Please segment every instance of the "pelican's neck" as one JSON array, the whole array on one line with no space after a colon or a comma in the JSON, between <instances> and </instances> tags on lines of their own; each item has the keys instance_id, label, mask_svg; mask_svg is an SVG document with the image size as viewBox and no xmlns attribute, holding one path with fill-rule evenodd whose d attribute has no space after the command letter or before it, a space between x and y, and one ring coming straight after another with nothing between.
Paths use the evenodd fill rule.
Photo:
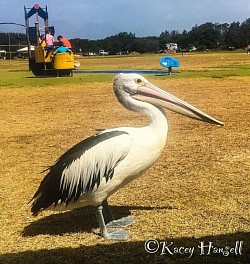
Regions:
<instances>
[{"instance_id":1,"label":"pelican's neck","mask_svg":"<svg viewBox=\"0 0 250 264\"><path fill-rule=\"evenodd\" d=\"M153 105L152 104L140 101L136 101L136 104L133 104L135 103L125 106L129 109L136 112L141 113L148 118L149 123L148 123L147 127L149 127L155 130L160 132L160 130L163 134L167 135L168 129L168 123L166 114L164 110L160 107Z\"/></svg>"},{"instance_id":2,"label":"pelican's neck","mask_svg":"<svg viewBox=\"0 0 250 264\"><path fill-rule=\"evenodd\" d=\"M157 127L160 129L165 131L165 133L168 129L168 123L166 114L163 108L149 104L147 104L147 108L143 108L142 111L143 114L148 118L149 122L149 124L148 125L152 127Z\"/></svg>"}]
</instances>

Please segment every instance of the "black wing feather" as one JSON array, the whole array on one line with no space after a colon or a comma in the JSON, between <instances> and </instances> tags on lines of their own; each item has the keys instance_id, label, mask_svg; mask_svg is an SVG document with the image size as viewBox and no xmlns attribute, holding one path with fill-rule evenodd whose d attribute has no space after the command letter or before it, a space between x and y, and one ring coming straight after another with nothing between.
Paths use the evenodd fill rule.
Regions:
<instances>
[{"instance_id":1,"label":"black wing feather","mask_svg":"<svg viewBox=\"0 0 250 264\"><path fill-rule=\"evenodd\" d=\"M86 185L86 177L80 177L79 184L75 187L69 196L69 185L62 189L61 187L62 183L62 174L65 168L67 168L74 161L79 158L88 150L100 143L113 137L114 137L129 133L122 131L111 131L108 132L97 134L86 139L80 142L71 148L60 157L52 166L47 169L49 171L42 181L38 189L34 195L32 199L33 201L31 210L33 215L37 215L41 209L46 209L52 205L56 206L59 202L67 204L72 201L76 202L83 192L90 192L95 186L99 187L101 180L100 170L96 170L96 173L90 177ZM114 167L110 169L107 165L104 175L101 176L106 178L106 182L112 178L114 173ZM85 190L82 189L82 186L86 186Z\"/></svg>"}]
</instances>

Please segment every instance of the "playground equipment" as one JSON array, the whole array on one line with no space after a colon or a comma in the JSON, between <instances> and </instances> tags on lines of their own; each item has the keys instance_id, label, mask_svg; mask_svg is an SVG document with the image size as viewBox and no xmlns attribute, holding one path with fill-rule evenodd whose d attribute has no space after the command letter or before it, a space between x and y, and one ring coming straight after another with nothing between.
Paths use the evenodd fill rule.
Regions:
<instances>
[{"instance_id":1,"label":"playground equipment","mask_svg":"<svg viewBox=\"0 0 250 264\"><path fill-rule=\"evenodd\" d=\"M74 56L73 52L56 53L53 57L53 49L49 51L45 50L45 46L44 42L41 42L41 36L44 35L45 36L48 31L54 36L55 31L54 27L48 25L48 13L47 8L41 8L37 3L31 8L27 8L24 6L26 30L28 45L29 63L29 67L35 76L45 77L48 76L72 76L74 67ZM29 19L35 14L35 27L30 27ZM39 17L44 20L44 26L40 29L39 21ZM31 46L34 45L35 47L34 51L32 51Z\"/></svg>"},{"instance_id":2,"label":"playground equipment","mask_svg":"<svg viewBox=\"0 0 250 264\"><path fill-rule=\"evenodd\" d=\"M167 56L163 57L160 60L160 65L166 68L168 68L168 74L171 74L172 72L172 67L179 67L180 64L178 60Z\"/></svg>"}]
</instances>

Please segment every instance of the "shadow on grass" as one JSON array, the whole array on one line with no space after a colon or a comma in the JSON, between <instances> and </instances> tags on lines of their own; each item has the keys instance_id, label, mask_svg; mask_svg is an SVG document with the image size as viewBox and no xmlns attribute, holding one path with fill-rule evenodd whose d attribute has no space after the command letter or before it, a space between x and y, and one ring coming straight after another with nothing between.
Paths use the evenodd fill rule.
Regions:
<instances>
[{"instance_id":1,"label":"shadow on grass","mask_svg":"<svg viewBox=\"0 0 250 264\"><path fill-rule=\"evenodd\" d=\"M194 247L194 254L189 258L189 254L176 254L172 256L166 249L165 254L161 255L162 248L160 247L156 253L152 254L146 252L144 245L145 245L145 241L130 242L115 242L111 244L100 244L105 241L101 239L99 244L93 246L81 245L76 248L69 248L45 249L34 251L28 251L17 253L11 253L0 256L0 263L11 264L21 263L24 264L34 263L38 264L57 263L63 264L70 263L72 264L77 263L81 264L86 263L112 263L118 264L123 263L135 264L142 263L149 263L153 264L168 263L175 263L188 264L192 263L225 264L223 263L232 264L250 263L249 253L249 233L240 232L231 234L213 236L209 236L197 238L188 238L168 239L166 238L168 245L172 242L174 247ZM243 241L242 254L233 252L228 256L224 256L221 254L212 253L208 256L206 248L204 255L201 256L199 246L202 240L206 246L211 241L214 246L225 248L226 246L235 247L236 241ZM173 250L173 247L168 247L172 250ZM155 246L151 243L151 247Z\"/></svg>"},{"instance_id":2,"label":"shadow on grass","mask_svg":"<svg viewBox=\"0 0 250 264\"><path fill-rule=\"evenodd\" d=\"M103 238L100 238L97 245L91 246L79 244L77 248L68 248L46 249L16 253L11 253L0 256L0 263L13 264L19 263L26 264L32 263L41 264L53 263L57 264L76 263L96 263L118 263L132 263L157 263L190 264L194 263L223 264L242 264L250 263L250 233L243 232L229 234L212 236L206 236L198 238L187 237L179 238L166 238L165 240L170 251L163 247L163 240L158 240L154 237L158 241L159 249L154 254L146 252L145 247L145 241L130 241L120 242L116 241L107 243ZM99 227L95 215L95 207L90 206L67 212L58 214L53 214L33 222L23 229L23 237L32 237L40 235L62 235L67 233L88 232L92 232L93 229ZM130 210L152 210L163 209L172 210L172 207L161 207L123 206L110 206L116 218L124 217L130 214ZM207 247L210 241L214 247L221 248L225 251L227 246L231 248L235 247L237 241L243 241L241 255L238 248L235 253L234 248L228 256L224 256L223 253L216 253L211 250L211 254L208 254L208 247L204 248L204 255L201 255L201 250L199 246L202 240ZM174 251L174 247L178 248L182 247L189 248L194 248L192 256L189 259L190 253L182 254L169 254ZM149 246L153 248L156 244L152 242Z\"/></svg>"},{"instance_id":3,"label":"shadow on grass","mask_svg":"<svg viewBox=\"0 0 250 264\"><path fill-rule=\"evenodd\" d=\"M91 232L94 228L98 228L98 223L95 214L95 207L91 206L87 206L82 208L58 214L51 214L51 215L38 220L33 222L26 227L24 229L22 233L23 237L30 237L40 235L62 235L66 233ZM167 209L172 210L172 207L159 207L127 206L110 206L112 211L115 218L116 219L130 215L130 210L146 210Z\"/></svg>"}]
</instances>

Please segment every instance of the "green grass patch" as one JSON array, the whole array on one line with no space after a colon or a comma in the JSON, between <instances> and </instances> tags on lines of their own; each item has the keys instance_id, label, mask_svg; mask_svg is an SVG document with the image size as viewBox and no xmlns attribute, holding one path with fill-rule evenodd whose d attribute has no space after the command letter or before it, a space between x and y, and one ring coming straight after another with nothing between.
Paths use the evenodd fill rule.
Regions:
<instances>
[{"instance_id":1,"label":"green grass patch","mask_svg":"<svg viewBox=\"0 0 250 264\"><path fill-rule=\"evenodd\" d=\"M250 76L250 57L245 54L237 53L209 53L204 54L190 54L184 57L180 57L180 55L172 55L181 61L181 67L172 69L177 73L170 75L143 75L147 78L152 79L159 78L163 79L174 78L180 79L191 78L215 78L241 77ZM74 77L47 77L39 78L34 76L28 69L28 61L19 60L3 61L0 61L0 89L16 87L32 87L55 86L61 86L87 83L104 82L111 82L115 74L98 74L74 73ZM81 64L80 70L129 70L133 69L138 70L160 70L165 71L167 70L159 66L159 60L160 56L153 54L148 55L121 56L95 57L77 58ZM197 65L194 69L190 68L190 65Z\"/></svg>"},{"instance_id":2,"label":"green grass patch","mask_svg":"<svg viewBox=\"0 0 250 264\"><path fill-rule=\"evenodd\" d=\"M102 82L111 82L114 75L108 74L76 74L72 77L35 77L31 72L27 71L11 71L5 72L1 71L0 74L0 88L23 87L33 87L58 86L62 85L62 87L66 85L75 84L87 83Z\"/></svg>"},{"instance_id":3,"label":"green grass patch","mask_svg":"<svg viewBox=\"0 0 250 264\"><path fill-rule=\"evenodd\" d=\"M35 77L31 72L27 71L11 71L5 72L1 71L0 74L0 89L15 87L15 88L22 87L32 87L61 86L79 84L100 82L111 82L115 74L92 74L78 73L71 77ZM187 78L199 78L203 77L208 78L223 78L239 76L239 77L246 76L250 76L250 67L243 66L245 67L238 67L218 68L214 70L187 70L179 71L171 75L143 75L147 78L176 78L180 79Z\"/></svg>"},{"instance_id":4,"label":"green grass patch","mask_svg":"<svg viewBox=\"0 0 250 264\"><path fill-rule=\"evenodd\" d=\"M215 67L207 68L210 70L183 70L176 74L173 74L172 77L183 78L195 78L199 77L214 78L219 78L234 77L236 76L241 77L250 76L250 65L238 65L236 66L227 66Z\"/></svg>"}]
</instances>

